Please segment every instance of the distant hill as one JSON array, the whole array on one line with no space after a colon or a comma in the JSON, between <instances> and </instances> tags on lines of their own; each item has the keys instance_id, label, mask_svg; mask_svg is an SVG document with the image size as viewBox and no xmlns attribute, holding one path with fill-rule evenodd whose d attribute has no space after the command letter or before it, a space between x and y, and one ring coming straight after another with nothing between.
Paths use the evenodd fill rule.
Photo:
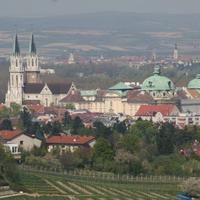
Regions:
<instances>
[{"instance_id":1,"label":"distant hill","mask_svg":"<svg viewBox=\"0 0 200 200\"><path fill-rule=\"evenodd\" d=\"M135 55L150 55L154 49L155 51L161 55L171 55L175 43L177 43L181 54L187 54L200 55L200 15L190 14L185 15L165 14L142 14L134 13L112 12L104 12L100 13L97 13L61 16L40 18L0 18L0 25L1 29L0 34L0 55L1 53L8 55L11 46L12 36L17 28L20 38L21 48L27 50L28 46L28 37L31 31L35 33L37 46L41 55L50 56L64 56L69 55L70 52L76 52L80 55L85 56L97 56L101 55L110 56Z\"/></svg>"},{"instance_id":2,"label":"distant hill","mask_svg":"<svg viewBox=\"0 0 200 200\"><path fill-rule=\"evenodd\" d=\"M121 31L145 32L160 31L158 32L167 31L200 30L200 15L196 14L159 14L141 14L135 13L113 12L101 12L99 13L84 14L74 15L70 15L53 17L35 18L1 18L0 23L1 29L11 30L15 30L16 28L20 30L21 28L26 29L50 29L54 28L65 29L89 29L102 30L117 31Z\"/></svg>"}]
</instances>

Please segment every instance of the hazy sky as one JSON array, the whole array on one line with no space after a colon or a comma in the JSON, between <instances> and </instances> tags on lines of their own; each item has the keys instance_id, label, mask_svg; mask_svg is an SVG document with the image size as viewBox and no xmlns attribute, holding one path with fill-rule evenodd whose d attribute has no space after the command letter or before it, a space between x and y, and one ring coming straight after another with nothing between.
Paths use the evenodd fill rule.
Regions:
<instances>
[{"instance_id":1,"label":"hazy sky","mask_svg":"<svg viewBox=\"0 0 200 200\"><path fill-rule=\"evenodd\" d=\"M200 0L0 0L0 16L49 16L70 14L79 13L88 13L102 11L121 11L142 12L149 12L153 13L157 12L174 13L200 13Z\"/></svg>"}]
</instances>

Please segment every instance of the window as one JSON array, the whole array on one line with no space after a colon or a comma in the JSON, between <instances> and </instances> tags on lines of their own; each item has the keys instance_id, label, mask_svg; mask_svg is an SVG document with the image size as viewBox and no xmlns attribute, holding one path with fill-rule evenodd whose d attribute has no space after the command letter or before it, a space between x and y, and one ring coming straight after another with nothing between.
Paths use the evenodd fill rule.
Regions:
<instances>
[{"instance_id":1,"label":"window","mask_svg":"<svg viewBox=\"0 0 200 200\"><path fill-rule=\"evenodd\" d=\"M48 99L46 97L45 101L45 105L48 106Z\"/></svg>"},{"instance_id":2,"label":"window","mask_svg":"<svg viewBox=\"0 0 200 200\"><path fill-rule=\"evenodd\" d=\"M12 75L12 85L14 85L14 75Z\"/></svg>"},{"instance_id":3,"label":"window","mask_svg":"<svg viewBox=\"0 0 200 200\"><path fill-rule=\"evenodd\" d=\"M18 76L16 74L16 86L18 86Z\"/></svg>"},{"instance_id":4,"label":"window","mask_svg":"<svg viewBox=\"0 0 200 200\"><path fill-rule=\"evenodd\" d=\"M18 61L16 59L16 67L18 67Z\"/></svg>"},{"instance_id":5,"label":"window","mask_svg":"<svg viewBox=\"0 0 200 200\"><path fill-rule=\"evenodd\" d=\"M23 145L23 141L20 141L20 145Z\"/></svg>"},{"instance_id":6,"label":"window","mask_svg":"<svg viewBox=\"0 0 200 200\"><path fill-rule=\"evenodd\" d=\"M32 66L34 66L34 60L32 58Z\"/></svg>"},{"instance_id":7,"label":"window","mask_svg":"<svg viewBox=\"0 0 200 200\"><path fill-rule=\"evenodd\" d=\"M12 147L12 153L16 153L17 151L17 147Z\"/></svg>"}]
</instances>

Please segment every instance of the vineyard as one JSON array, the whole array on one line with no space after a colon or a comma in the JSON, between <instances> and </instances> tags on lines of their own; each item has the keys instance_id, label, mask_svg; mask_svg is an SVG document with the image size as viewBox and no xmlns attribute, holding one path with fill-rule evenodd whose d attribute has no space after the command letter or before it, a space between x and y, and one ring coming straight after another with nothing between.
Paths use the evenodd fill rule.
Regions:
<instances>
[{"instance_id":1,"label":"vineyard","mask_svg":"<svg viewBox=\"0 0 200 200\"><path fill-rule=\"evenodd\" d=\"M110 180L104 181L87 179L80 177L75 177L63 175L59 175L40 173L30 172L32 173L23 173L21 176L21 185L25 190L27 192L20 196L7 197L2 199L13 200L65 200L69 199L78 200L91 200L95 199L108 200L116 199L117 200L163 200L171 200L176 199L176 195L179 191L178 187L179 183L174 181L173 183L167 182L153 182L149 181L141 182L135 182L135 181L131 183L127 182L118 182Z\"/></svg>"}]
</instances>

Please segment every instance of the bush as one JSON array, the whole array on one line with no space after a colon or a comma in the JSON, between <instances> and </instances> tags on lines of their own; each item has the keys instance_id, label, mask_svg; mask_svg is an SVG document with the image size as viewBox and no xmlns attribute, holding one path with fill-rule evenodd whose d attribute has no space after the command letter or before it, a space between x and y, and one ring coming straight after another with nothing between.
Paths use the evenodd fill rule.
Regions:
<instances>
[{"instance_id":1,"label":"bush","mask_svg":"<svg viewBox=\"0 0 200 200\"><path fill-rule=\"evenodd\" d=\"M186 194L196 198L200 198L200 179L198 178L189 178L189 179L183 182L182 186L183 192L187 193Z\"/></svg>"}]
</instances>

